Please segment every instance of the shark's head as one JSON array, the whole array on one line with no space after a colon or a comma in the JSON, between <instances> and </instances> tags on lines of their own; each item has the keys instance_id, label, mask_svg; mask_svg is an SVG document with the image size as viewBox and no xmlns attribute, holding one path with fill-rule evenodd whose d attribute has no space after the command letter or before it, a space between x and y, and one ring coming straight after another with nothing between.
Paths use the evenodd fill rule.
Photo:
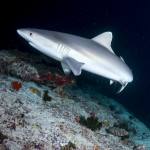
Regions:
<instances>
[{"instance_id":1,"label":"shark's head","mask_svg":"<svg viewBox=\"0 0 150 150\"><path fill-rule=\"evenodd\" d=\"M23 38L27 41L30 42L34 42L32 41L36 38L34 37L37 37L37 34L34 30L30 29L17 29L17 33Z\"/></svg>"},{"instance_id":2,"label":"shark's head","mask_svg":"<svg viewBox=\"0 0 150 150\"><path fill-rule=\"evenodd\" d=\"M46 32L39 30L41 29L27 28L23 28L21 29L17 29L17 33L29 43L30 45L38 50L42 47L44 46L47 47L45 46L49 47L53 45L52 41L51 40L51 39L46 38Z\"/></svg>"},{"instance_id":3,"label":"shark's head","mask_svg":"<svg viewBox=\"0 0 150 150\"><path fill-rule=\"evenodd\" d=\"M29 44L30 45L36 49L37 50L48 56L49 56L57 60L60 60L61 58L61 53L54 51L58 46L58 45L54 38L53 40L53 36L50 31L38 29L32 28L21 28L23 29L18 29L17 32L20 36L26 40Z\"/></svg>"}]
</instances>

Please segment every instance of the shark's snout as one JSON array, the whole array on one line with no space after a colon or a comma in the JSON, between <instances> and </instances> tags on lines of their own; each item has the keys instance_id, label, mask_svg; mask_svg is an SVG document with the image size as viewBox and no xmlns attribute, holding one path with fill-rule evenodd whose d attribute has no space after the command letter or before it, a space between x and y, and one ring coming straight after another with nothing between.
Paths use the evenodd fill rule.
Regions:
<instances>
[{"instance_id":1,"label":"shark's snout","mask_svg":"<svg viewBox=\"0 0 150 150\"><path fill-rule=\"evenodd\" d=\"M17 29L17 33L22 37L25 38L26 34L26 32L22 29Z\"/></svg>"},{"instance_id":2,"label":"shark's snout","mask_svg":"<svg viewBox=\"0 0 150 150\"><path fill-rule=\"evenodd\" d=\"M21 34L21 30L19 29L17 29L17 32L20 36Z\"/></svg>"},{"instance_id":3,"label":"shark's snout","mask_svg":"<svg viewBox=\"0 0 150 150\"><path fill-rule=\"evenodd\" d=\"M31 39L30 32L28 30L24 29L17 29L17 33L23 38L28 41L32 40Z\"/></svg>"}]
</instances>

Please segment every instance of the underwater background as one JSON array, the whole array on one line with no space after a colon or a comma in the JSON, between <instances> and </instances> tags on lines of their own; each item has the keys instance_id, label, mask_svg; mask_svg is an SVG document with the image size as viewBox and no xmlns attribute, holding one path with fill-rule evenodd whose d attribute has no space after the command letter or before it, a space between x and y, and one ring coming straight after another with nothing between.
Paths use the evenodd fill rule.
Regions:
<instances>
[{"instance_id":1,"label":"underwater background","mask_svg":"<svg viewBox=\"0 0 150 150\"><path fill-rule=\"evenodd\" d=\"M116 0L117 1L109 0L103 1L95 0L77 1L69 0L59 1L41 0L43 1L34 0L30 1L26 0L27 1L11 1L1 4L2 9L0 11L0 49L17 49L23 52L27 52L33 55L39 54L36 50L32 48L22 39L16 34L16 29L20 28L29 27L52 30L73 34L88 38L92 38L97 35L106 31L111 31L113 35L112 47L117 56L122 56L127 64L131 69L133 73L133 82L128 84L124 91L117 95L116 93L119 87L119 84L110 85L108 80L98 76L85 72L80 76L76 78L78 87L84 91L88 92L92 89L97 92L105 95L116 100L143 122L150 128L150 58L149 60L150 52L150 2L145 0L142 1L138 0L129 1L131 0L122 1ZM50 59L54 66L61 69L60 64Z\"/></svg>"},{"instance_id":2,"label":"underwater background","mask_svg":"<svg viewBox=\"0 0 150 150\"><path fill-rule=\"evenodd\" d=\"M134 1L127 0L125 1L106 1L62 1L47 1L49 0L37 1L33 0L31 1L20 1L6 2L0 6L5 9L1 9L0 18L0 48L17 48L22 47L19 49L27 51L29 50L31 54L37 52L25 43L24 40L19 37L16 32L16 29L26 27L30 27L37 28L60 31L82 36L87 38L91 38L103 32L108 31L112 31L113 35L112 47L114 51L118 56L122 56L127 64L132 69L134 78L133 82L129 84L122 93L116 94L116 90L112 90L114 86L110 87L108 82L103 78L95 76L95 83L97 79L107 83L102 84L98 83L96 87L94 86L97 90L101 91L113 98L117 100L133 112L149 126L150 126L150 103L149 99L150 95L150 62L149 58L150 40L150 2L145 0L143 1L138 0ZM82 81L82 85L84 86L84 82L80 78L84 78L83 74L82 77L80 77L78 82ZM91 82L93 82L93 75L88 75L92 78ZM84 77L87 78L87 75ZM89 82L89 84L93 85Z\"/></svg>"}]
</instances>

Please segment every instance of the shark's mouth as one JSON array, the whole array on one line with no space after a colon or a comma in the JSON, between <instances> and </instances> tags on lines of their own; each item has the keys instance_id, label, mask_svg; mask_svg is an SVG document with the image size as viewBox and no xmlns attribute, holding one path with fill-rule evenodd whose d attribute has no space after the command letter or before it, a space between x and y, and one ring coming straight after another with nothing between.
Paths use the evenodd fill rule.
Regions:
<instances>
[{"instance_id":1,"label":"shark's mouth","mask_svg":"<svg viewBox=\"0 0 150 150\"><path fill-rule=\"evenodd\" d=\"M35 48L38 49L37 45L36 45L32 42L28 42L29 44L30 45Z\"/></svg>"}]
</instances>

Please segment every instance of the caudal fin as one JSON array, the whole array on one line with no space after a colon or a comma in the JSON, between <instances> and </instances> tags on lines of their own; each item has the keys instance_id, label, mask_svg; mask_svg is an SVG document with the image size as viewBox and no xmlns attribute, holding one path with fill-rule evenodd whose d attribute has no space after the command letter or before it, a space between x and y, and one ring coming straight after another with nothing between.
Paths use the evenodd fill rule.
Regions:
<instances>
[{"instance_id":1,"label":"caudal fin","mask_svg":"<svg viewBox=\"0 0 150 150\"><path fill-rule=\"evenodd\" d=\"M118 93L122 92L127 85L129 83L125 82L127 83L121 83L121 85L122 85L120 89L117 93Z\"/></svg>"}]
</instances>

